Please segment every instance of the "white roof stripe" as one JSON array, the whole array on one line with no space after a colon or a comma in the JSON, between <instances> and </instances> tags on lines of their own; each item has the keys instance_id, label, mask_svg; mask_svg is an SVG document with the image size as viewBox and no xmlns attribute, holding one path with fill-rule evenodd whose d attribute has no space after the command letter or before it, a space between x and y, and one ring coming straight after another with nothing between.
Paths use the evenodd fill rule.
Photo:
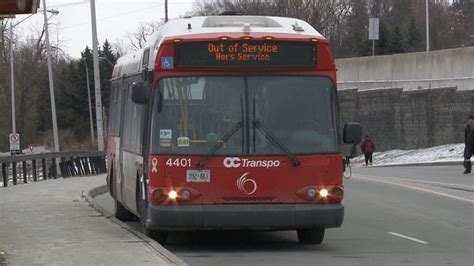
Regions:
<instances>
[{"instance_id":1,"label":"white roof stripe","mask_svg":"<svg viewBox=\"0 0 474 266\"><path fill-rule=\"evenodd\" d=\"M165 38L187 35L217 33L227 33L244 32L243 26L244 22L250 24L250 32L266 33L297 34L325 39L322 35L306 22L299 19L282 17L260 16L205 16L201 17L191 17L172 20L168 22L157 32L150 37L144 48L131 54L121 57L117 62L117 67L121 67L119 76L141 73L142 54L145 49L150 49L148 70L153 69L155 64L157 48Z\"/></svg>"}]
</instances>

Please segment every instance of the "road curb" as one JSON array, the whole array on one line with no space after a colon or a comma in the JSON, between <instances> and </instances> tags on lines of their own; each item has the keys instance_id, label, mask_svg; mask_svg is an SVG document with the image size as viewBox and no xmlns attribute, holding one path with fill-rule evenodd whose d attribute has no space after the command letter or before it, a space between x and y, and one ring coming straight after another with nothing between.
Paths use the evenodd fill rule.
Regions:
<instances>
[{"instance_id":1,"label":"road curb","mask_svg":"<svg viewBox=\"0 0 474 266\"><path fill-rule=\"evenodd\" d=\"M457 165L462 166L464 162L460 161L442 161L440 162L426 162L416 163L400 164L380 165L376 165L370 166L374 168L376 167L380 168L381 167L402 167L421 166L434 166L453 165ZM356 168L364 168L364 166L359 166Z\"/></svg>"},{"instance_id":2,"label":"road curb","mask_svg":"<svg viewBox=\"0 0 474 266\"><path fill-rule=\"evenodd\" d=\"M89 203L90 206L99 212L105 217L109 219L113 222L117 224L124 229L136 236L142 240L153 249L159 253L163 257L170 261L171 264L186 266L189 265L178 257L169 251L157 242L144 234L135 230L127 224L119 220L112 215L108 213L105 209L95 202L94 198L99 195L108 192L108 188L106 184L98 187L94 188L89 191L82 191L81 195L84 200Z\"/></svg>"}]
</instances>

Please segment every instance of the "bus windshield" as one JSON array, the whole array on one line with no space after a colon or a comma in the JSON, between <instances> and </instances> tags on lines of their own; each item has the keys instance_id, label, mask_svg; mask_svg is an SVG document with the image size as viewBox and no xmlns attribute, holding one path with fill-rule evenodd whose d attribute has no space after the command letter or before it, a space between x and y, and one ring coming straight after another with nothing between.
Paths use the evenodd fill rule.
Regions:
<instances>
[{"instance_id":1,"label":"bus windshield","mask_svg":"<svg viewBox=\"0 0 474 266\"><path fill-rule=\"evenodd\" d=\"M154 96L154 106L161 104L161 109L153 108L151 140L151 152L155 154L182 155L206 155L214 148L219 147L211 153L218 155L287 155L285 149L294 155L303 154L332 153L340 152L336 124L336 93L333 83L326 77L278 76L233 76L217 77L201 76L199 77L177 77L161 79Z\"/></svg>"}]
</instances>

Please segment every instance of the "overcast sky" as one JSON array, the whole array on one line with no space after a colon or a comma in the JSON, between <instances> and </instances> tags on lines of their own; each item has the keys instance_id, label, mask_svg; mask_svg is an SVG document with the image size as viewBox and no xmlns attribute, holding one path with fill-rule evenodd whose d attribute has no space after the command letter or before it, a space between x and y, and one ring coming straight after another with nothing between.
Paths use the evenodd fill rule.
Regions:
<instances>
[{"instance_id":1,"label":"overcast sky","mask_svg":"<svg viewBox=\"0 0 474 266\"><path fill-rule=\"evenodd\" d=\"M96 0L97 25L98 37L99 42L102 43L107 38L111 43L115 42L118 38L124 38L125 32L133 32L137 29L140 22L145 22L158 21L164 18L164 4L165 0ZM63 42L61 48L71 56L75 58L80 58L80 51L84 50L86 44L91 48L92 41L91 32L90 5L89 0L46 0L47 9L56 9L60 13L49 22L59 24L59 37L57 34L56 27L51 25L50 34L51 42L55 43L55 39L58 38ZM169 0L169 19L176 18L191 10L194 0ZM17 30L22 34L27 34L44 23L42 13L38 12L39 13L29 18L20 24ZM18 16L15 23L27 16ZM42 0L40 9L43 9Z\"/></svg>"}]
</instances>

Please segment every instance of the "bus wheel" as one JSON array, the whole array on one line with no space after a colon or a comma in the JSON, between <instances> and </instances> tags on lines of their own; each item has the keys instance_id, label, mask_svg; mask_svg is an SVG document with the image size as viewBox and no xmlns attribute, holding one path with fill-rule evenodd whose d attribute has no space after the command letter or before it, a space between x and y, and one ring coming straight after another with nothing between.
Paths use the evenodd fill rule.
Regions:
<instances>
[{"instance_id":1,"label":"bus wheel","mask_svg":"<svg viewBox=\"0 0 474 266\"><path fill-rule=\"evenodd\" d=\"M120 220L123 221L129 221L133 220L135 216L129 211L116 199L115 200L115 217Z\"/></svg>"},{"instance_id":2,"label":"bus wheel","mask_svg":"<svg viewBox=\"0 0 474 266\"><path fill-rule=\"evenodd\" d=\"M325 232L325 228L321 227L320 228L306 229L298 229L297 232L298 239L300 244L321 244L324 238Z\"/></svg>"},{"instance_id":3,"label":"bus wheel","mask_svg":"<svg viewBox=\"0 0 474 266\"><path fill-rule=\"evenodd\" d=\"M113 177L114 172L113 168L113 164L111 164L109 174L107 179L107 183L109 187L109 192L111 197L114 198L115 198L114 187L115 187L114 180L114 175Z\"/></svg>"}]
</instances>

